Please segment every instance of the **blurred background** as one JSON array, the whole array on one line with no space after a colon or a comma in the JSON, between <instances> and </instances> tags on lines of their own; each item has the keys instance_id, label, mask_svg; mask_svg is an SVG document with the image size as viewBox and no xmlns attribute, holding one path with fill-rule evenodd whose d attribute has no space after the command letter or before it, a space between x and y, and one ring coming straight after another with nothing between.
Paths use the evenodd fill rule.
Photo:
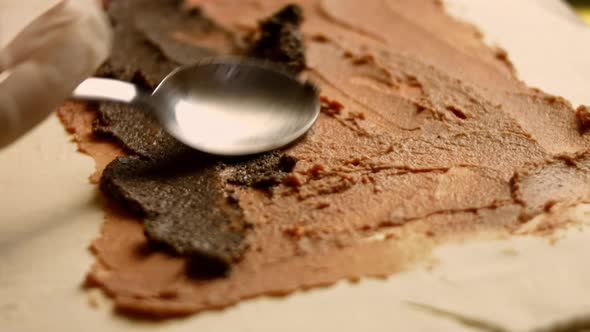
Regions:
<instances>
[{"instance_id":1,"label":"blurred background","mask_svg":"<svg viewBox=\"0 0 590 332\"><path fill-rule=\"evenodd\" d=\"M579 15L586 23L590 25L590 0L568 0L568 1L574 8Z\"/></svg>"}]
</instances>

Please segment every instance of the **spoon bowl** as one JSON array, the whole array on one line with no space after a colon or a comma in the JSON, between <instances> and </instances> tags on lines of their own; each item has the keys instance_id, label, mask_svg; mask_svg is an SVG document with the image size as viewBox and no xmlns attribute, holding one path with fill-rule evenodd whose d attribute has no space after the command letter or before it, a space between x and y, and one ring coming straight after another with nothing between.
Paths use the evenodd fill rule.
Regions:
<instances>
[{"instance_id":1,"label":"spoon bowl","mask_svg":"<svg viewBox=\"0 0 590 332\"><path fill-rule=\"evenodd\" d=\"M209 153L227 156L247 155L270 151L287 145L303 135L313 124L318 116L320 108L317 91L312 85L302 83L291 76L266 64L234 58L219 58L200 62L194 65L179 68L170 73L157 87L152 94L142 91L130 83L109 79L91 78L80 84L73 94L73 98L87 100L108 100L132 104L144 107L152 111L165 130L179 141L193 148Z\"/></svg>"}]
</instances>

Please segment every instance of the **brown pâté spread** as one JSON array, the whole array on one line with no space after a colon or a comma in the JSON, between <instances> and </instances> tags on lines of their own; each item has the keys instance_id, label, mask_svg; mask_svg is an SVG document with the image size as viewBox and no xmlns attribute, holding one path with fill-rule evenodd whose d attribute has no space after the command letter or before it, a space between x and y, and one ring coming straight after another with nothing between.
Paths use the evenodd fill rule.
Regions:
<instances>
[{"instance_id":1,"label":"brown p\u00e2t\u00e9 spread","mask_svg":"<svg viewBox=\"0 0 590 332\"><path fill-rule=\"evenodd\" d=\"M95 158L98 172L91 179L99 183L105 197L106 219L100 236L91 247L98 259L87 276L88 285L99 287L112 297L120 312L167 317L224 307L258 295L275 295L367 276L385 276L406 269L427 256L434 246L444 242L510 234L539 214L550 214L549 224L542 225L545 233L564 219L563 209L590 200L590 138L586 108L575 110L568 101L529 87L518 80L505 52L485 46L477 29L446 16L440 0L363 1L351 0L215 0L111 0L108 8L116 32L112 58L99 70L100 75L124 79L151 89L172 69L214 54L238 54L266 58L314 82L322 93L322 112L317 122L304 138L281 151L246 158L224 159L192 151L165 134L148 113L132 107L110 104L91 105L67 102L58 114L83 151Z\"/></svg>"}]
</instances>

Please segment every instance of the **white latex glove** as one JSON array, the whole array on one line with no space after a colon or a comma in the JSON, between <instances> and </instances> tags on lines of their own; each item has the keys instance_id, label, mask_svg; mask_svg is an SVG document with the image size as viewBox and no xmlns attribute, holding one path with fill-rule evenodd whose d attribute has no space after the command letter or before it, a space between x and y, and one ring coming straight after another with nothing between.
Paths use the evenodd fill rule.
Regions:
<instances>
[{"instance_id":1,"label":"white latex glove","mask_svg":"<svg viewBox=\"0 0 590 332\"><path fill-rule=\"evenodd\" d=\"M68 97L78 84L93 73L106 58L110 52L111 38L110 26L97 0L63 0L36 19L20 33L0 53L0 76L6 76L0 79L0 148L5 147L39 123Z\"/></svg>"}]
</instances>

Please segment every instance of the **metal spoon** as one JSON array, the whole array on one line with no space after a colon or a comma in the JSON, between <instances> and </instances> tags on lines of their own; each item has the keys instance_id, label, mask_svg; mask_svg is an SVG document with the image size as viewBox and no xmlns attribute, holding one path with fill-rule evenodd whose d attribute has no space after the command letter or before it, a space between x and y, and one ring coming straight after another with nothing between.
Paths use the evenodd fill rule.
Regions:
<instances>
[{"instance_id":1,"label":"metal spoon","mask_svg":"<svg viewBox=\"0 0 590 332\"><path fill-rule=\"evenodd\" d=\"M209 153L228 156L245 155L269 151L289 144L305 133L313 124L318 116L320 107L317 92L311 85L301 83L290 76L261 63L234 58L217 58L175 70L166 77L152 93L143 92L133 84L117 80L100 78L90 78L81 83L73 93L73 99L111 101L120 102L150 108L165 130L178 140L191 147Z\"/></svg>"}]
</instances>

